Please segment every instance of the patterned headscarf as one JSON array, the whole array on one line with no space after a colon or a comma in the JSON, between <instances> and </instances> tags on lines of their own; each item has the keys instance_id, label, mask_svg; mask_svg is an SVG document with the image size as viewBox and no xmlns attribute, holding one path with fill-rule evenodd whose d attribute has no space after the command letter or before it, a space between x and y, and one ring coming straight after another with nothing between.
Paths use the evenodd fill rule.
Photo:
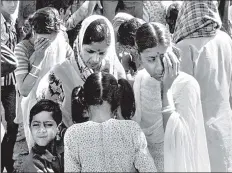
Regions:
<instances>
[{"instance_id":1,"label":"patterned headscarf","mask_svg":"<svg viewBox=\"0 0 232 173\"><path fill-rule=\"evenodd\" d=\"M208 37L213 36L216 34L217 30L221 28L222 24L215 1L208 0L206 1L199 0L196 0L192 1L184 1L178 15L176 26L173 38L174 42L178 42L186 38Z\"/></svg>"}]
</instances>

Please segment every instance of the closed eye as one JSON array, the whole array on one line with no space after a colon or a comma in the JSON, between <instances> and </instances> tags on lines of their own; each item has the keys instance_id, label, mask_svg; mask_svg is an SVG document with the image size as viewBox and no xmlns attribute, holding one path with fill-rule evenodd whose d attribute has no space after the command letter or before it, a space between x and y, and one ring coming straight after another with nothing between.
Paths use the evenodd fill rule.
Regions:
<instances>
[{"instance_id":1,"label":"closed eye","mask_svg":"<svg viewBox=\"0 0 232 173\"><path fill-rule=\"evenodd\" d=\"M92 50L87 50L88 53L94 53L94 51Z\"/></svg>"},{"instance_id":2,"label":"closed eye","mask_svg":"<svg viewBox=\"0 0 232 173\"><path fill-rule=\"evenodd\" d=\"M33 127L38 127L40 125L38 124L32 124Z\"/></svg>"},{"instance_id":3,"label":"closed eye","mask_svg":"<svg viewBox=\"0 0 232 173\"><path fill-rule=\"evenodd\" d=\"M104 52L99 52L99 55L104 55L106 53Z\"/></svg>"}]
</instances>

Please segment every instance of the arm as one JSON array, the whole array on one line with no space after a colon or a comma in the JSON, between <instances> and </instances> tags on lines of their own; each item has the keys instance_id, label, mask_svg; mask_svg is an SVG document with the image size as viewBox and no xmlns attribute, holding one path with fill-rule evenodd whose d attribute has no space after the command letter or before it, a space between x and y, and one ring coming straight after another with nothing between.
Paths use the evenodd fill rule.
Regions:
<instances>
[{"instance_id":1,"label":"arm","mask_svg":"<svg viewBox=\"0 0 232 173\"><path fill-rule=\"evenodd\" d=\"M4 76L12 72L16 69L17 65L17 60L14 54L6 45L2 44L1 45L1 76Z\"/></svg>"},{"instance_id":2,"label":"arm","mask_svg":"<svg viewBox=\"0 0 232 173\"><path fill-rule=\"evenodd\" d=\"M46 39L43 38L38 40L35 43L35 50L31 57L27 57L25 48L22 44L18 44L15 49L15 54L19 62L18 66L16 70L16 79L18 84L19 90L22 95L26 97L31 91L31 90L35 84L39 76L41 68L41 63L45 56L45 51L50 44L50 41Z\"/></svg>"},{"instance_id":3,"label":"arm","mask_svg":"<svg viewBox=\"0 0 232 173\"><path fill-rule=\"evenodd\" d=\"M86 18L88 13L88 11L89 1L85 1L71 16L66 22L65 25L68 31L69 30L70 30L76 27L76 25Z\"/></svg>"},{"instance_id":4,"label":"arm","mask_svg":"<svg viewBox=\"0 0 232 173\"><path fill-rule=\"evenodd\" d=\"M135 131L135 137L134 135L135 145L135 158L134 165L138 172L157 172L157 170L154 163L153 159L149 152L147 147L147 143L146 138L144 134L140 128L137 123L135 123L136 127L136 128L132 130Z\"/></svg>"},{"instance_id":5,"label":"arm","mask_svg":"<svg viewBox=\"0 0 232 173\"><path fill-rule=\"evenodd\" d=\"M29 60L31 58L33 59L35 56L35 54L31 54L33 55L29 58L27 56L25 52L25 50L20 44L16 46L15 51L16 58L18 59L18 66L15 72L16 76L17 84L19 90L22 95L26 97L30 92L37 80L37 77L34 77L39 75L39 70L36 69L36 67L31 66ZM30 66L30 68L27 67ZM35 75L30 75L33 74Z\"/></svg>"},{"instance_id":6,"label":"arm","mask_svg":"<svg viewBox=\"0 0 232 173\"><path fill-rule=\"evenodd\" d=\"M78 148L78 144L73 142L74 136L73 136L76 132L71 129L68 129L65 134L64 139L64 172L81 172L81 165L79 159L78 153L75 153L74 149Z\"/></svg>"}]
</instances>

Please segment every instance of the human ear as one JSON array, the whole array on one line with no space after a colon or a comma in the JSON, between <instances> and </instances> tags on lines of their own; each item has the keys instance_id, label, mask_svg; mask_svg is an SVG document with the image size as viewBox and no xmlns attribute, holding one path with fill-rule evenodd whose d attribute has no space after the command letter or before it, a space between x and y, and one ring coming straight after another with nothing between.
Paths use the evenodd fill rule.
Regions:
<instances>
[{"instance_id":1,"label":"human ear","mask_svg":"<svg viewBox=\"0 0 232 173\"><path fill-rule=\"evenodd\" d=\"M61 8L59 10L60 15L64 15L64 10L65 9Z\"/></svg>"}]
</instances>

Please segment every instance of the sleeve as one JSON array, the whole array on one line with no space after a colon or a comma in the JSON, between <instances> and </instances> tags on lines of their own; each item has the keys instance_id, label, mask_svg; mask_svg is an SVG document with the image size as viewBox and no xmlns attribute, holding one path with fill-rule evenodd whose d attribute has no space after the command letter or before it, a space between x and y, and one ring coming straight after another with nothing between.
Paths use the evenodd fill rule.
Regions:
<instances>
[{"instance_id":1,"label":"sleeve","mask_svg":"<svg viewBox=\"0 0 232 173\"><path fill-rule=\"evenodd\" d=\"M16 69L17 65L17 60L13 52L5 45L1 44L1 76L4 76L12 72Z\"/></svg>"},{"instance_id":2,"label":"sleeve","mask_svg":"<svg viewBox=\"0 0 232 173\"><path fill-rule=\"evenodd\" d=\"M139 172L157 172L157 170L154 163L153 159L149 152L147 147L147 143L145 135L142 131L139 126L136 122L134 122L136 126L132 133L134 133L135 147L135 158L134 163L135 169Z\"/></svg>"},{"instance_id":3,"label":"sleeve","mask_svg":"<svg viewBox=\"0 0 232 173\"><path fill-rule=\"evenodd\" d=\"M29 57L28 58L25 52L24 48L22 44L17 44L19 45L16 45L14 52L16 57L18 61L17 67L15 71L16 76L22 74L26 74L30 71L28 71Z\"/></svg>"},{"instance_id":4,"label":"sleeve","mask_svg":"<svg viewBox=\"0 0 232 173\"><path fill-rule=\"evenodd\" d=\"M85 1L79 8L79 9L76 10L66 22L66 26L67 30L70 30L76 27L76 25L82 21L83 20L84 20L87 15L88 11L88 7L89 1Z\"/></svg>"},{"instance_id":5,"label":"sleeve","mask_svg":"<svg viewBox=\"0 0 232 173\"><path fill-rule=\"evenodd\" d=\"M176 108L176 112L171 115L167 123L164 140L164 172L210 172L210 165L207 144L204 123L201 103L200 96L200 89L196 80L193 84L186 84L183 88L179 97L175 99Z\"/></svg>"},{"instance_id":6,"label":"sleeve","mask_svg":"<svg viewBox=\"0 0 232 173\"><path fill-rule=\"evenodd\" d=\"M181 53L181 60L180 67L181 71L182 71L190 75L194 75L194 71L193 66L194 64L192 56L193 56L192 50L190 46L191 45L186 44L185 41L183 41L179 42L176 46L180 49Z\"/></svg>"},{"instance_id":7,"label":"sleeve","mask_svg":"<svg viewBox=\"0 0 232 173\"><path fill-rule=\"evenodd\" d=\"M72 149L77 147L78 144L73 142L73 134L74 132L69 129L68 129L65 134L64 139L64 172L81 172L81 167L79 159L78 154L73 151ZM72 145L75 144L75 147Z\"/></svg>"}]
</instances>

